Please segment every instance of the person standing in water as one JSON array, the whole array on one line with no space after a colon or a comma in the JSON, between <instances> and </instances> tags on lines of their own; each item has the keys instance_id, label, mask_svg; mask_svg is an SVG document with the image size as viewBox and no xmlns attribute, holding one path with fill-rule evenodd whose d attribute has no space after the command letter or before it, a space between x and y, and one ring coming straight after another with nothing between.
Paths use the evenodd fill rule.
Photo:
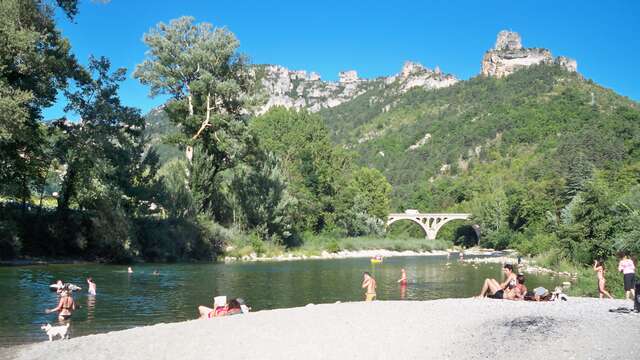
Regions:
<instances>
[{"instance_id":1,"label":"person standing in water","mask_svg":"<svg viewBox=\"0 0 640 360\"><path fill-rule=\"evenodd\" d=\"M614 299L606 289L605 284L606 282L604 274L605 272L605 266L603 260L595 260L593 268L597 274L599 295L600 299L603 299L605 295L611 299Z\"/></svg>"},{"instance_id":2,"label":"person standing in water","mask_svg":"<svg viewBox=\"0 0 640 360\"><path fill-rule=\"evenodd\" d=\"M401 278L396 282L400 283L401 286L406 286L407 284L407 279L406 272L404 268L402 268L401 271Z\"/></svg>"},{"instance_id":3,"label":"person standing in water","mask_svg":"<svg viewBox=\"0 0 640 360\"><path fill-rule=\"evenodd\" d=\"M635 299L635 265L633 261L629 257L628 253L621 253L620 255L621 259L619 263L618 270L623 273L624 279L624 283L625 295L626 299Z\"/></svg>"},{"instance_id":4,"label":"person standing in water","mask_svg":"<svg viewBox=\"0 0 640 360\"><path fill-rule=\"evenodd\" d=\"M131 267L128 267L127 271L129 274L133 273L133 271Z\"/></svg>"},{"instance_id":5,"label":"person standing in water","mask_svg":"<svg viewBox=\"0 0 640 360\"><path fill-rule=\"evenodd\" d=\"M362 285L363 286L361 287L366 289L365 296L365 301L370 302L368 301L372 301L376 299L376 281L371 275L369 272L364 272L364 277Z\"/></svg>"},{"instance_id":6,"label":"person standing in water","mask_svg":"<svg viewBox=\"0 0 640 360\"><path fill-rule=\"evenodd\" d=\"M61 293L59 302L56 308L50 309L46 309L44 312L48 314L52 312L59 312L58 319L61 321L66 320L70 318L72 313L76 308L76 305L71 293L71 290L69 290L66 287Z\"/></svg>"},{"instance_id":7,"label":"person standing in water","mask_svg":"<svg viewBox=\"0 0 640 360\"><path fill-rule=\"evenodd\" d=\"M88 277L86 281L87 281L88 287L88 294L94 296L96 295L96 283L93 281L92 277Z\"/></svg>"}]
</instances>

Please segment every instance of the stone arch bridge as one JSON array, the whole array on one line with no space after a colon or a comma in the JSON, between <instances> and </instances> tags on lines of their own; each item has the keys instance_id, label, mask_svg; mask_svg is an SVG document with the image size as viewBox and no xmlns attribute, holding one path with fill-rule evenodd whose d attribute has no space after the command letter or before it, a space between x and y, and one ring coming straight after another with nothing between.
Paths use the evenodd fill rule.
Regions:
<instances>
[{"instance_id":1,"label":"stone arch bridge","mask_svg":"<svg viewBox=\"0 0 640 360\"><path fill-rule=\"evenodd\" d=\"M388 219L386 223L387 227L396 222L402 220L408 220L417 223L425 231L427 240L435 240L438 232L442 227L442 226L451 221L456 220L469 220L472 214L466 213L421 213L416 210L407 210L403 213L392 213L388 215ZM480 238L480 229L478 225L472 225L478 238Z\"/></svg>"}]
</instances>

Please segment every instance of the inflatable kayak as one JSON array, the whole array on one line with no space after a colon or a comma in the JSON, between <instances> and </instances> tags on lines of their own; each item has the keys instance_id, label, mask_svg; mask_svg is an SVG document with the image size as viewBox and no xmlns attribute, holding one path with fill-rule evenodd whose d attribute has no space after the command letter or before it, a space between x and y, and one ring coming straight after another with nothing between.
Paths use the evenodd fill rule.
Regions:
<instances>
[{"instance_id":1,"label":"inflatable kayak","mask_svg":"<svg viewBox=\"0 0 640 360\"><path fill-rule=\"evenodd\" d=\"M374 258L370 259L371 263L374 264L382 263L383 261L383 259L377 259Z\"/></svg>"}]
</instances>

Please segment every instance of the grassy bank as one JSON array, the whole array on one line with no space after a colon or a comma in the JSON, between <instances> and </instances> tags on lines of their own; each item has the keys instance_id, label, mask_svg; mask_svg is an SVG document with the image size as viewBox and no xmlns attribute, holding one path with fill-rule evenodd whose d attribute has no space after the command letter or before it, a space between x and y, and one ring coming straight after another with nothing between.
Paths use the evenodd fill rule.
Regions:
<instances>
[{"instance_id":1,"label":"grassy bank","mask_svg":"<svg viewBox=\"0 0 640 360\"><path fill-rule=\"evenodd\" d=\"M422 238L396 237L392 238L386 237L335 237L327 235L306 235L300 246L287 248L283 246L261 241L257 237L251 236L238 237L226 247L224 256L241 258L245 256L249 256L253 253L259 256L272 257L288 254L299 256L320 256L324 251L334 253L344 250L350 251L382 249L396 251L422 251L445 250L452 247L452 243L442 240L433 241Z\"/></svg>"}]
</instances>

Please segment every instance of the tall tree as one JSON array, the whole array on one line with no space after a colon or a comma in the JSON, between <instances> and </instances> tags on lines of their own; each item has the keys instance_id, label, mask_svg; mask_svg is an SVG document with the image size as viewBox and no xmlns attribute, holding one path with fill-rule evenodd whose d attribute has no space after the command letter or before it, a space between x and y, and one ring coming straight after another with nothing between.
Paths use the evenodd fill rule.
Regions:
<instances>
[{"instance_id":1,"label":"tall tree","mask_svg":"<svg viewBox=\"0 0 640 360\"><path fill-rule=\"evenodd\" d=\"M342 149L336 147L329 137L329 133L322 120L319 116L305 111L293 111L278 107L273 109L261 116L252 119L250 126L252 131L258 139L262 150L266 153L273 153L281 160L282 170L290 186L290 193L298 199L299 213L295 223L303 229L318 232L335 225L335 203L338 185L343 176L349 172L349 155Z\"/></svg>"},{"instance_id":2,"label":"tall tree","mask_svg":"<svg viewBox=\"0 0 640 360\"><path fill-rule=\"evenodd\" d=\"M93 76L92 80L78 86L77 91L66 93L69 100L66 110L76 112L81 118L75 122L60 120L55 123L62 132L57 145L60 161L66 169L58 206L60 210L68 209L72 200L76 201L81 208L92 208L96 200L110 197L118 203L129 206L129 211L137 199L151 196L149 192L144 192L144 187L150 184L155 176L157 157L145 149L143 135L145 123L138 109L122 105L118 96L119 82L124 81L126 70L122 68L110 73L110 62L105 58L95 58L91 57L88 68ZM113 198L113 193L119 196Z\"/></svg>"},{"instance_id":3,"label":"tall tree","mask_svg":"<svg viewBox=\"0 0 640 360\"><path fill-rule=\"evenodd\" d=\"M70 19L77 13L77 0L59 0L54 2L35 0L2 0L0 4L0 71L0 185L0 192L12 196L17 196L26 201L30 194L31 186L35 183L41 183L46 175L47 161L43 145L44 132L40 123L42 108L53 105L58 90L66 88L69 79L84 80L86 76L70 51L70 44L55 27L54 16L55 4L61 8Z\"/></svg>"},{"instance_id":4,"label":"tall tree","mask_svg":"<svg viewBox=\"0 0 640 360\"><path fill-rule=\"evenodd\" d=\"M169 94L172 98L167 107L170 118L181 127L184 137L183 144L187 146L187 156L190 161L193 145L197 142L203 143L208 150L225 151L223 135L242 118L242 110L251 84L245 58L236 51L240 43L231 32L224 28L215 28L209 23L194 24L194 17L182 17L171 21L168 25L162 22L144 36L144 41L149 48L146 60L137 66L134 76L144 84L150 86L151 95ZM224 155L217 161L228 161Z\"/></svg>"},{"instance_id":5,"label":"tall tree","mask_svg":"<svg viewBox=\"0 0 640 360\"><path fill-rule=\"evenodd\" d=\"M134 76L151 89L151 95L168 94L171 98L165 109L172 121L180 127L183 136L177 141L186 148L186 156L190 164L190 185L200 211L210 212L215 205L213 200L219 173L236 165L246 154L251 138L248 133L243 109L251 91L251 83L245 57L238 53L239 42L231 32L223 28L215 28L209 23L194 24L194 17L182 17L167 24L161 23L144 36L144 41L149 48L146 60L137 66Z\"/></svg>"}]
</instances>

